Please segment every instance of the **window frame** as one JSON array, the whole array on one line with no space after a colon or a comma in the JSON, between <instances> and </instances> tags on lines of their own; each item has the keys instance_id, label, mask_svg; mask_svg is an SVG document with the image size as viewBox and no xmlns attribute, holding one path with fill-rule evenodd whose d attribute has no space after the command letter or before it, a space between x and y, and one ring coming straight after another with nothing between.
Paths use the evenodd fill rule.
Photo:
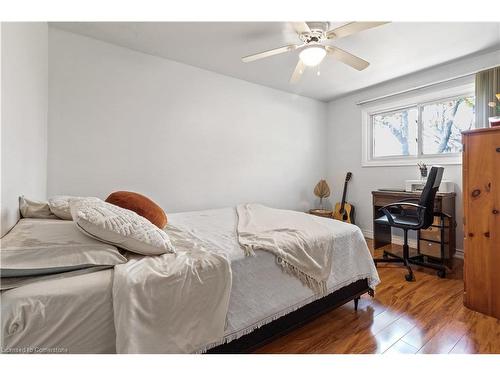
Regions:
<instances>
[{"instance_id":1,"label":"window frame","mask_svg":"<svg viewBox=\"0 0 500 375\"><path fill-rule=\"evenodd\" d=\"M433 104L466 96L475 96L474 83L470 83L444 89L435 89L429 92L416 94L402 98L390 100L382 100L374 104L363 106L362 111L362 167L379 166L397 166L414 165L420 161L430 164L439 164L458 165L462 163L462 153L430 154L422 154L423 149L422 144L423 140L422 111L425 105ZM417 154L405 156L392 156L374 157L373 118L374 115L392 113L411 108L417 108Z\"/></svg>"}]
</instances>

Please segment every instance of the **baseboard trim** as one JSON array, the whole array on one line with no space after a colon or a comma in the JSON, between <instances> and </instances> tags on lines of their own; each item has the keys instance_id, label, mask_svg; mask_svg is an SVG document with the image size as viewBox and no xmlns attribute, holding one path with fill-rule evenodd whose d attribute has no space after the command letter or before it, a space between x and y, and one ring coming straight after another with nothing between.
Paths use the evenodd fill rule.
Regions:
<instances>
[{"instance_id":1,"label":"baseboard trim","mask_svg":"<svg viewBox=\"0 0 500 375\"><path fill-rule=\"evenodd\" d=\"M404 241L403 242L403 237L395 235L393 235L392 238L392 243L395 244L399 245L403 245ZM368 229L361 229L363 234L366 238L373 239L373 231ZM463 249L458 249L457 247L454 257L459 259L463 259L464 258L464 254ZM417 248L417 241L414 239L409 239L408 244L409 242L409 246L413 248Z\"/></svg>"}]
</instances>

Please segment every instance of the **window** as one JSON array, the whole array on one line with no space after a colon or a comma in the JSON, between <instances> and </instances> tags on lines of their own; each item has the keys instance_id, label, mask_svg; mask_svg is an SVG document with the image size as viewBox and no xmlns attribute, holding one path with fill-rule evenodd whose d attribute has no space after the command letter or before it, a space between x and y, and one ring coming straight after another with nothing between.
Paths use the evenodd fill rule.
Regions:
<instances>
[{"instance_id":1,"label":"window","mask_svg":"<svg viewBox=\"0 0 500 375\"><path fill-rule=\"evenodd\" d=\"M372 115L373 137L373 157L376 158L380 157L417 155L417 138L418 108L414 107L391 112L376 114Z\"/></svg>"},{"instance_id":2,"label":"window","mask_svg":"<svg viewBox=\"0 0 500 375\"><path fill-rule=\"evenodd\" d=\"M462 152L461 135L462 131L471 129L474 124L474 108L475 100L473 96L462 96L457 98L425 104L421 108L422 140L422 154L426 155L450 153L458 153Z\"/></svg>"},{"instance_id":3,"label":"window","mask_svg":"<svg viewBox=\"0 0 500 375\"><path fill-rule=\"evenodd\" d=\"M428 163L457 164L461 162L462 145L461 140L461 132L473 128L475 120L475 101L472 85L466 85L458 87L431 93L365 109L363 133L364 142L363 161L363 166L378 165L409 165L421 160Z\"/></svg>"}]
</instances>

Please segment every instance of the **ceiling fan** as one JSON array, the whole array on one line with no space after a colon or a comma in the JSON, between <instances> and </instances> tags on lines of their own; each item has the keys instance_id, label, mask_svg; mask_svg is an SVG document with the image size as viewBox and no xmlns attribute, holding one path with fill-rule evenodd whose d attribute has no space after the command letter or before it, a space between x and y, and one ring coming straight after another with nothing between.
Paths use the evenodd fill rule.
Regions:
<instances>
[{"instance_id":1,"label":"ceiling fan","mask_svg":"<svg viewBox=\"0 0 500 375\"><path fill-rule=\"evenodd\" d=\"M293 44L246 56L242 58L242 62L250 62L279 54L296 50L301 50L299 56L299 60L290 79L290 83L295 83L299 81L306 67L314 67L320 64L327 54L352 67L360 71L368 67L368 62L337 47L324 44L327 40L341 38L368 29L388 23L389 22L352 22L331 30L329 30L329 22L293 22L292 24L302 44Z\"/></svg>"}]
</instances>

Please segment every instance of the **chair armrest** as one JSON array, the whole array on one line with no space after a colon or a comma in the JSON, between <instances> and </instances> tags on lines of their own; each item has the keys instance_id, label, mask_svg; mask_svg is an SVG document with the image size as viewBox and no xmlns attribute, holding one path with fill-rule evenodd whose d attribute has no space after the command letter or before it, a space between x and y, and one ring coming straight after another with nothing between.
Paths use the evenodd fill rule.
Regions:
<instances>
[{"instance_id":1,"label":"chair armrest","mask_svg":"<svg viewBox=\"0 0 500 375\"><path fill-rule=\"evenodd\" d=\"M381 208L381 209L386 208L395 207L406 206L410 206L419 209L424 209L427 207L414 203L410 203L402 201L398 202L397 202L389 204Z\"/></svg>"},{"instance_id":2,"label":"chair armrest","mask_svg":"<svg viewBox=\"0 0 500 375\"><path fill-rule=\"evenodd\" d=\"M394 221L392 215L386 205L378 210L380 211L386 216L389 223L392 227L394 225Z\"/></svg>"},{"instance_id":3,"label":"chair armrest","mask_svg":"<svg viewBox=\"0 0 500 375\"><path fill-rule=\"evenodd\" d=\"M397 202L386 205L379 209L379 211L383 212L384 214L387 218L390 225L394 225L394 221L392 217L392 215L390 211L390 208L394 207L398 207L402 208L403 206L407 206L416 208L417 210L417 215L422 219L421 215L423 211L425 211L426 207L418 204L405 202L403 201L399 201L401 202ZM404 208L403 211L404 213Z\"/></svg>"}]
</instances>

